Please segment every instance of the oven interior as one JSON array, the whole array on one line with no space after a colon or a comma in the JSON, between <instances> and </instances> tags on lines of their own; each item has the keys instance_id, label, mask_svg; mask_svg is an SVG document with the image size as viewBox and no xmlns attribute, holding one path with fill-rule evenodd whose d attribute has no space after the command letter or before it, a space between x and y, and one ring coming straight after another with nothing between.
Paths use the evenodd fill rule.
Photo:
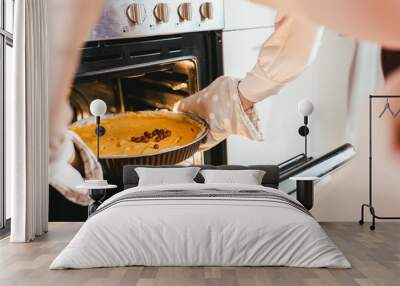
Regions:
<instances>
[{"instance_id":1,"label":"oven interior","mask_svg":"<svg viewBox=\"0 0 400 286\"><path fill-rule=\"evenodd\" d=\"M156 110L161 109L172 110L175 103L182 99L191 95L199 90L199 80L198 65L196 59L192 57L172 60L163 63L151 64L140 67L131 68L127 67L124 71L108 71L102 74L77 80L72 89L70 97L70 102L73 112L73 122L86 118L91 117L90 110L90 104L92 100L101 99L105 101L107 105L107 113L118 113L132 111ZM184 165L199 164L204 164L204 157L202 153L196 153L194 156L180 163Z\"/></svg>"},{"instance_id":2,"label":"oven interior","mask_svg":"<svg viewBox=\"0 0 400 286\"><path fill-rule=\"evenodd\" d=\"M108 109L106 113L119 113L129 111L135 111L164 109L171 110L176 102L198 91L199 89L199 80L197 62L195 58L185 58L146 66L138 68L128 69L124 71L108 72L99 75L77 79L72 89L70 101L73 112L73 122L86 118L91 116L90 111L90 102L98 98L104 100L107 104Z\"/></svg>"}]
</instances>

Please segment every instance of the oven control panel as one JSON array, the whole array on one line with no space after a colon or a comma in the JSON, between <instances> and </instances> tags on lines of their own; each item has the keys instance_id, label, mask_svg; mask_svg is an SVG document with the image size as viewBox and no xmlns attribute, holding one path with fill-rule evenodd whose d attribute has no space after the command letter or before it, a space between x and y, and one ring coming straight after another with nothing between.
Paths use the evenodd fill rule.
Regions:
<instances>
[{"instance_id":1,"label":"oven control panel","mask_svg":"<svg viewBox=\"0 0 400 286\"><path fill-rule=\"evenodd\" d=\"M214 30L220 30L224 28L224 13L223 0L106 0L101 18L94 31L92 32L89 40L102 40L128 38L135 38L162 35Z\"/></svg>"}]
</instances>

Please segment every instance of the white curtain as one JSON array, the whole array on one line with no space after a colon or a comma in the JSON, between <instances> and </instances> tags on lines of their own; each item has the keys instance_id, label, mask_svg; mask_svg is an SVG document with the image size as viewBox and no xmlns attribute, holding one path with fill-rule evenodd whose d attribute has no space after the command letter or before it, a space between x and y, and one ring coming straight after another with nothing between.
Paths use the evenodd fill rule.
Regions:
<instances>
[{"instance_id":1,"label":"white curtain","mask_svg":"<svg viewBox=\"0 0 400 286\"><path fill-rule=\"evenodd\" d=\"M48 231L48 220L48 127L47 72L47 41L45 0L20 0L15 3L15 42L14 52L15 60L14 85L14 93L9 100L10 109L6 111L6 120L8 130L6 148L8 154L7 168L9 168L8 185L11 189L12 196L11 225L11 242L28 242Z\"/></svg>"}]
</instances>

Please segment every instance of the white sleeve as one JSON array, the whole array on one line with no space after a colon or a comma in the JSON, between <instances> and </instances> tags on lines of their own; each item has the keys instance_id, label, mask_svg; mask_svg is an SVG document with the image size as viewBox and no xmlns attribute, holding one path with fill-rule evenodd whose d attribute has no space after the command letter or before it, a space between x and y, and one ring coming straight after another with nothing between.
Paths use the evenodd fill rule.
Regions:
<instances>
[{"instance_id":1,"label":"white sleeve","mask_svg":"<svg viewBox=\"0 0 400 286\"><path fill-rule=\"evenodd\" d=\"M257 62L253 69L249 72L239 85L240 94L252 102L257 102L262 100L271 95L277 94L284 85L298 76L314 59L317 53L322 35L323 28L308 21L298 18L277 15L277 18L274 32L264 43L259 54Z\"/></svg>"}]
</instances>

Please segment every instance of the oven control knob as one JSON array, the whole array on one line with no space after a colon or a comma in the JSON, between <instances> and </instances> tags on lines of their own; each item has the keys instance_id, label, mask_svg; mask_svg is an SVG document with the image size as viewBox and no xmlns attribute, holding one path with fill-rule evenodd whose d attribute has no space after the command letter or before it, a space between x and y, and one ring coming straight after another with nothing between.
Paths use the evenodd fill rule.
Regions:
<instances>
[{"instance_id":1,"label":"oven control knob","mask_svg":"<svg viewBox=\"0 0 400 286\"><path fill-rule=\"evenodd\" d=\"M191 21L192 19L192 4L190 3L182 3L178 8L178 13L181 21Z\"/></svg>"},{"instance_id":2,"label":"oven control knob","mask_svg":"<svg viewBox=\"0 0 400 286\"><path fill-rule=\"evenodd\" d=\"M126 12L128 18L132 23L136 25L141 24L145 21L146 17L146 12L143 4L134 3L130 5L129 5Z\"/></svg>"},{"instance_id":3,"label":"oven control knob","mask_svg":"<svg viewBox=\"0 0 400 286\"><path fill-rule=\"evenodd\" d=\"M160 3L156 5L154 9L154 15L158 22L161 23L167 23L169 20L169 8L167 3Z\"/></svg>"},{"instance_id":4,"label":"oven control knob","mask_svg":"<svg viewBox=\"0 0 400 286\"><path fill-rule=\"evenodd\" d=\"M200 12L202 20L213 19L213 6L211 2L205 2L201 4L200 8Z\"/></svg>"}]
</instances>

